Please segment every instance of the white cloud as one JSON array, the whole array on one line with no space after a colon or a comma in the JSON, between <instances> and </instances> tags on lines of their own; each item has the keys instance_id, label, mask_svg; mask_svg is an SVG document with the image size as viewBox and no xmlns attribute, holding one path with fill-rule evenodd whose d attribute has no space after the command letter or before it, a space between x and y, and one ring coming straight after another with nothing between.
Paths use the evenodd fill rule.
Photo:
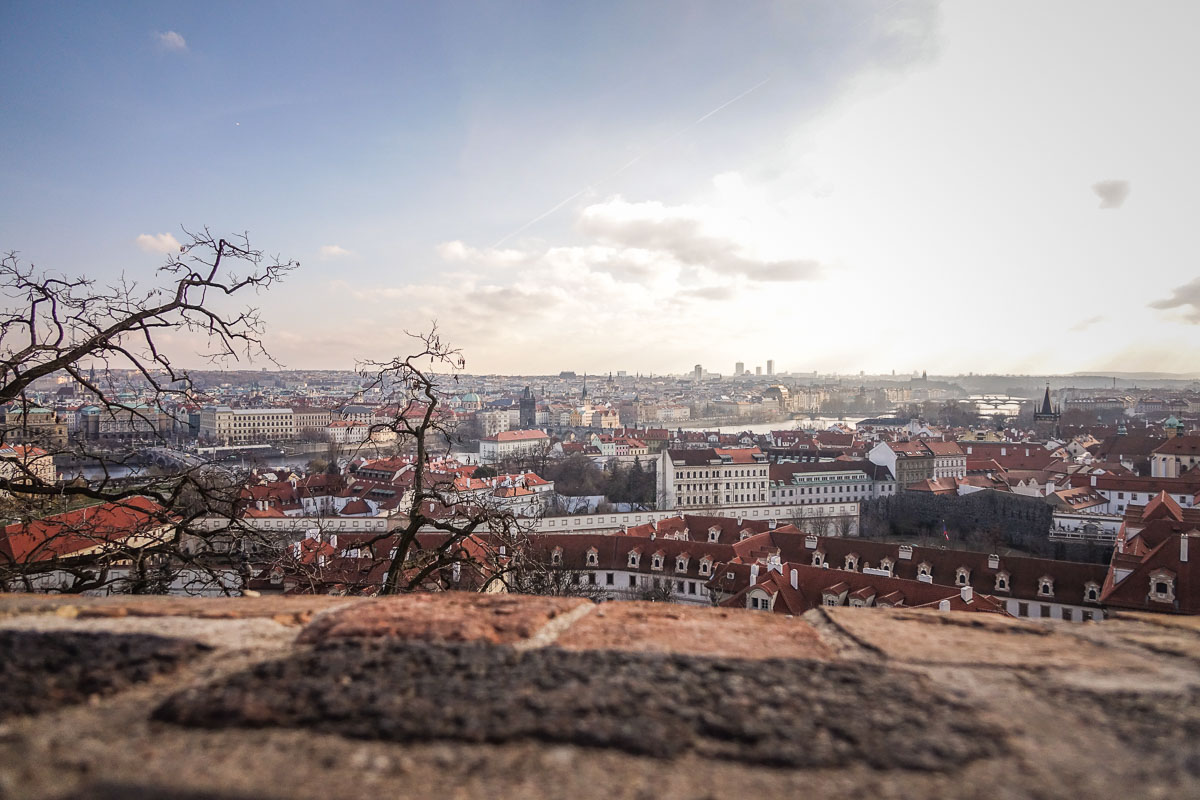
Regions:
<instances>
[{"instance_id":1,"label":"white cloud","mask_svg":"<svg viewBox=\"0 0 1200 800\"><path fill-rule=\"evenodd\" d=\"M176 52L183 52L188 49L186 41L182 35L172 30L170 31L155 34L155 39L162 50Z\"/></svg>"},{"instance_id":2,"label":"white cloud","mask_svg":"<svg viewBox=\"0 0 1200 800\"><path fill-rule=\"evenodd\" d=\"M324 245L319 248L319 254L322 259L333 259L347 256L352 254L352 252L336 244L334 245Z\"/></svg>"},{"instance_id":3,"label":"white cloud","mask_svg":"<svg viewBox=\"0 0 1200 800\"><path fill-rule=\"evenodd\" d=\"M1113 209L1120 208L1127 198L1130 192L1130 186L1128 181L1120 180L1106 180L1095 183L1091 188L1100 199L1100 209Z\"/></svg>"},{"instance_id":4,"label":"white cloud","mask_svg":"<svg viewBox=\"0 0 1200 800\"><path fill-rule=\"evenodd\" d=\"M180 242L169 232L155 235L141 234L136 239L137 245L145 252L168 254L178 253L181 247Z\"/></svg>"}]
</instances>

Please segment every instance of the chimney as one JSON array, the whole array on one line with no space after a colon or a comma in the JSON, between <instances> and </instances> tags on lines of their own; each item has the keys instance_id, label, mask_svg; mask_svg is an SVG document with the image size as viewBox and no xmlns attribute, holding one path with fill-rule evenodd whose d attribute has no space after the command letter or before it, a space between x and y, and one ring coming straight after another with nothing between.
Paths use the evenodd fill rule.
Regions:
<instances>
[{"instance_id":1,"label":"chimney","mask_svg":"<svg viewBox=\"0 0 1200 800\"><path fill-rule=\"evenodd\" d=\"M951 608L951 604L949 599L944 599L939 602L938 607L938 611L949 611Z\"/></svg>"},{"instance_id":2,"label":"chimney","mask_svg":"<svg viewBox=\"0 0 1200 800\"><path fill-rule=\"evenodd\" d=\"M758 564L752 564L750 567L750 585L756 585L757 581L759 570Z\"/></svg>"},{"instance_id":3,"label":"chimney","mask_svg":"<svg viewBox=\"0 0 1200 800\"><path fill-rule=\"evenodd\" d=\"M968 585L960 587L960 595L963 601L967 603L973 602L973 587Z\"/></svg>"},{"instance_id":4,"label":"chimney","mask_svg":"<svg viewBox=\"0 0 1200 800\"><path fill-rule=\"evenodd\" d=\"M1093 473L1090 477L1091 486L1095 487L1097 484L1097 477L1095 473Z\"/></svg>"},{"instance_id":5,"label":"chimney","mask_svg":"<svg viewBox=\"0 0 1200 800\"><path fill-rule=\"evenodd\" d=\"M1188 562L1188 544L1189 534L1185 533L1180 536L1180 555L1179 559L1182 564Z\"/></svg>"},{"instance_id":6,"label":"chimney","mask_svg":"<svg viewBox=\"0 0 1200 800\"><path fill-rule=\"evenodd\" d=\"M795 567L790 570L790 583L792 588L798 590L798 571Z\"/></svg>"}]
</instances>

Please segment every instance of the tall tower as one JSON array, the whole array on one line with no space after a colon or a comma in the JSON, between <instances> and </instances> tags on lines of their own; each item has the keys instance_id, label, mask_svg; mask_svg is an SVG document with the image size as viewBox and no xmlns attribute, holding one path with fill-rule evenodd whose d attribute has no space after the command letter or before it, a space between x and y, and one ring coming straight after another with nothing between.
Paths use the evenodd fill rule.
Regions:
<instances>
[{"instance_id":1,"label":"tall tower","mask_svg":"<svg viewBox=\"0 0 1200 800\"><path fill-rule=\"evenodd\" d=\"M703 374L703 370L702 365L696 364L693 371L694 375L694 380L699 383L702 379Z\"/></svg>"},{"instance_id":2,"label":"tall tower","mask_svg":"<svg viewBox=\"0 0 1200 800\"><path fill-rule=\"evenodd\" d=\"M767 376L774 376L774 360L767 360L766 365Z\"/></svg>"},{"instance_id":3,"label":"tall tower","mask_svg":"<svg viewBox=\"0 0 1200 800\"><path fill-rule=\"evenodd\" d=\"M1052 405L1049 383L1047 382L1044 398L1039 408L1035 409L1034 424L1036 435L1041 438L1047 439L1057 437L1058 433L1060 414Z\"/></svg>"},{"instance_id":4,"label":"tall tower","mask_svg":"<svg viewBox=\"0 0 1200 800\"><path fill-rule=\"evenodd\" d=\"M530 387L526 386L519 401L519 427L527 430L536 427L536 400Z\"/></svg>"},{"instance_id":5,"label":"tall tower","mask_svg":"<svg viewBox=\"0 0 1200 800\"><path fill-rule=\"evenodd\" d=\"M735 368L734 373L735 377L740 376L745 372L744 363L740 361L735 363Z\"/></svg>"}]
</instances>

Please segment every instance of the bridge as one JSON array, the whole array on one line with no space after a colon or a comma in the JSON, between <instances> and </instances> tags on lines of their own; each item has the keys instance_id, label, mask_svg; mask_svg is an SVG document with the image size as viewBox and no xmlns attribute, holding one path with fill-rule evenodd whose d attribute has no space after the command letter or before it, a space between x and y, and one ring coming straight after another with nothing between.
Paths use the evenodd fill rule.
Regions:
<instances>
[{"instance_id":1,"label":"bridge","mask_svg":"<svg viewBox=\"0 0 1200 800\"><path fill-rule=\"evenodd\" d=\"M158 446L149 448L143 451L143 455L149 462L160 466L188 470L194 469L208 464L207 460L195 454L166 447Z\"/></svg>"}]
</instances>

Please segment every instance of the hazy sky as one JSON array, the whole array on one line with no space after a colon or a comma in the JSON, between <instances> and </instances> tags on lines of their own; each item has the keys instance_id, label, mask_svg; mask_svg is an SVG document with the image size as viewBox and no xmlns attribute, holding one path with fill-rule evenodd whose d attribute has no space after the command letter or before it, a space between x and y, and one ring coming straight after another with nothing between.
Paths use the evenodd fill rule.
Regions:
<instances>
[{"instance_id":1,"label":"hazy sky","mask_svg":"<svg viewBox=\"0 0 1200 800\"><path fill-rule=\"evenodd\" d=\"M250 232L253 244L303 262L286 284L257 299L269 321L272 350L288 367L350 367L355 358L404 352L402 329L422 329L435 317L475 372L683 372L696 363L727 374L737 360L784 370L938 371L1197 370L1200 349L1199 160L1200 2L1179 2L895 2L641 2L623 3L4 3L0 21L0 248L59 272L149 280L182 226Z\"/></svg>"}]
</instances>

